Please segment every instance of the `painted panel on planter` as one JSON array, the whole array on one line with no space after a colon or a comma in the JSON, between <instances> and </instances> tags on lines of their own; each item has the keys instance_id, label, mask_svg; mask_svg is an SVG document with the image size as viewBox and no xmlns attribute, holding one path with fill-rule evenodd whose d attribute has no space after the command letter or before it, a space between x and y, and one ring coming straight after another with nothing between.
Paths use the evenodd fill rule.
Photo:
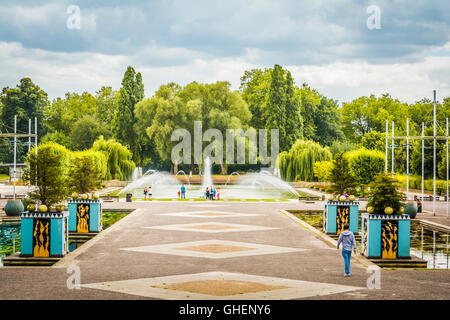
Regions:
<instances>
[{"instance_id":1,"label":"painted panel on planter","mask_svg":"<svg viewBox=\"0 0 450 320\"><path fill-rule=\"evenodd\" d=\"M82 203L77 205L77 232L82 233L88 233L89 231L90 214L89 209L90 211L90 206L91 205Z\"/></svg>"},{"instance_id":2,"label":"painted panel on planter","mask_svg":"<svg viewBox=\"0 0 450 320\"><path fill-rule=\"evenodd\" d=\"M334 233L336 229L336 222L337 206L335 205L330 205L328 206L327 207L327 216L328 214L327 222L327 226L326 232L330 233Z\"/></svg>"},{"instance_id":3,"label":"painted panel on planter","mask_svg":"<svg viewBox=\"0 0 450 320\"><path fill-rule=\"evenodd\" d=\"M394 220L383 220L381 227L381 259L397 259L398 245L398 221Z\"/></svg>"},{"instance_id":4,"label":"painted panel on planter","mask_svg":"<svg viewBox=\"0 0 450 320\"><path fill-rule=\"evenodd\" d=\"M367 219L363 219L363 232L362 243L361 250L363 255L366 256L367 256L367 242L368 238L367 225Z\"/></svg>"},{"instance_id":5,"label":"painted panel on planter","mask_svg":"<svg viewBox=\"0 0 450 320\"><path fill-rule=\"evenodd\" d=\"M21 223L21 254L30 255L32 255L33 251L33 238L32 240L34 228L33 223L33 219L31 218L22 218Z\"/></svg>"},{"instance_id":6,"label":"painted panel on planter","mask_svg":"<svg viewBox=\"0 0 450 320\"><path fill-rule=\"evenodd\" d=\"M350 227L350 231L351 231L356 234L357 233L359 232L358 226L359 222L359 209L358 205L351 205L350 208L350 223L349 221Z\"/></svg>"},{"instance_id":7,"label":"painted panel on planter","mask_svg":"<svg viewBox=\"0 0 450 320\"><path fill-rule=\"evenodd\" d=\"M350 223L349 222L350 211L349 213L350 207L348 206L337 206L336 225L336 234L338 235L344 230L344 226L346 223Z\"/></svg>"},{"instance_id":8,"label":"painted panel on planter","mask_svg":"<svg viewBox=\"0 0 450 320\"><path fill-rule=\"evenodd\" d=\"M51 219L51 224L50 233L52 241L51 242L50 253L52 256L55 255L64 255L64 242L65 236L63 232L64 230L64 219Z\"/></svg>"},{"instance_id":9,"label":"painted panel on planter","mask_svg":"<svg viewBox=\"0 0 450 320\"><path fill-rule=\"evenodd\" d=\"M368 239L368 257L380 257L381 255L381 220L369 220L367 224L368 224L368 235L367 233Z\"/></svg>"},{"instance_id":10,"label":"painted panel on planter","mask_svg":"<svg viewBox=\"0 0 450 320\"><path fill-rule=\"evenodd\" d=\"M46 218L35 218L33 222L33 256L38 257L50 257L50 219Z\"/></svg>"},{"instance_id":11,"label":"painted panel on planter","mask_svg":"<svg viewBox=\"0 0 450 320\"><path fill-rule=\"evenodd\" d=\"M410 220L402 220L398 222L398 256L401 257L410 257Z\"/></svg>"}]
</instances>

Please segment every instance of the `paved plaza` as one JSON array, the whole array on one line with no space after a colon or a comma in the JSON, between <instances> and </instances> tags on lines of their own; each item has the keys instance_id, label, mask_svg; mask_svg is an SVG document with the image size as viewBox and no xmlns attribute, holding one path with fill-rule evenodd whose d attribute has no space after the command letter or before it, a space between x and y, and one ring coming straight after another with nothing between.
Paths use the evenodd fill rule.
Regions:
<instances>
[{"instance_id":1,"label":"paved plaza","mask_svg":"<svg viewBox=\"0 0 450 320\"><path fill-rule=\"evenodd\" d=\"M366 282L372 273L367 270L374 267L369 261L359 256L352 260L352 277L344 277L344 266L340 251L290 217L279 211L283 209L306 209L320 206L298 202L203 202L151 201L153 202L105 203L104 208L131 208L136 210L77 249L52 267L0 267L0 299L218 299L442 299L448 299L450 295L450 279L448 270L381 270L381 289L369 289ZM80 268L81 289L69 289L67 283L75 266Z\"/></svg>"}]
</instances>

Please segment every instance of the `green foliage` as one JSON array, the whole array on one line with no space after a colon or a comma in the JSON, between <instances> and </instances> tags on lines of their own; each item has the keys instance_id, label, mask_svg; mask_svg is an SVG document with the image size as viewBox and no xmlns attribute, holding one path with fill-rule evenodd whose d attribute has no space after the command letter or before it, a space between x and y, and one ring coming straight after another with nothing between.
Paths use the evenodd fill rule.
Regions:
<instances>
[{"instance_id":1,"label":"green foliage","mask_svg":"<svg viewBox=\"0 0 450 320\"><path fill-rule=\"evenodd\" d=\"M327 147L324 148L317 143L313 142L313 141L297 140L289 151L290 152L280 152L278 160L278 168L280 168L281 177L287 181L301 180L306 181L314 181L314 164L318 161L328 161L332 159L331 153Z\"/></svg>"},{"instance_id":2,"label":"green foliage","mask_svg":"<svg viewBox=\"0 0 450 320\"><path fill-rule=\"evenodd\" d=\"M350 168L357 183L363 186L362 190L364 190L364 186L374 181L375 177L384 170L385 164L385 160L384 155L382 152L374 150L369 150L362 148L357 150L346 153L345 156L348 159Z\"/></svg>"},{"instance_id":3,"label":"green foliage","mask_svg":"<svg viewBox=\"0 0 450 320\"><path fill-rule=\"evenodd\" d=\"M364 134L362 138L361 144L364 148L372 150L385 151L385 148L386 136L385 132L378 132L373 130Z\"/></svg>"},{"instance_id":4,"label":"green foliage","mask_svg":"<svg viewBox=\"0 0 450 320\"><path fill-rule=\"evenodd\" d=\"M409 177L409 189L422 190L422 177L417 175L413 175ZM436 179L436 192L439 194L446 194L446 180ZM406 184L407 184L406 180L407 176L406 175L396 174L395 179L400 183L400 187L406 189ZM424 179L424 191L433 191L433 179Z\"/></svg>"},{"instance_id":5,"label":"green foliage","mask_svg":"<svg viewBox=\"0 0 450 320\"><path fill-rule=\"evenodd\" d=\"M333 166L333 165L332 161L317 161L316 163L315 161L313 172L314 170L314 174L318 179L320 181L327 181L330 177Z\"/></svg>"},{"instance_id":6,"label":"green foliage","mask_svg":"<svg viewBox=\"0 0 450 320\"><path fill-rule=\"evenodd\" d=\"M339 194L343 194L347 192L356 186L355 178L350 168L349 162L347 158L345 157L344 153L338 153L333 161L333 167L329 179L332 183L331 190Z\"/></svg>"},{"instance_id":7,"label":"green foliage","mask_svg":"<svg viewBox=\"0 0 450 320\"><path fill-rule=\"evenodd\" d=\"M73 124L72 127L71 133L69 138L70 144L72 150L84 150L88 149L92 146L94 142L99 136L103 136L107 138L111 136L111 134L106 125L101 121L95 117L91 115L85 115Z\"/></svg>"},{"instance_id":8,"label":"green foliage","mask_svg":"<svg viewBox=\"0 0 450 320\"><path fill-rule=\"evenodd\" d=\"M69 195L68 170L67 163L71 162L71 152L64 147L56 143L49 142L38 146L37 155L35 155L34 147L27 156L26 162L29 166L24 171L24 180L28 181L31 185L37 185L37 190L31 193L31 198L38 201L48 206L55 204L65 199Z\"/></svg>"},{"instance_id":9,"label":"green foliage","mask_svg":"<svg viewBox=\"0 0 450 320\"><path fill-rule=\"evenodd\" d=\"M11 88L7 87L3 88L0 98L0 105L2 105L0 116L0 122L9 126L11 132L13 131L14 121L14 116L17 115L17 128L18 132L28 132L29 124L29 119L32 119L32 123L34 127L34 119L36 116L38 123L38 131L41 135L44 133L42 123L44 118L43 113L44 108L48 103L47 93L46 93L33 83L30 78L22 78L16 88Z\"/></svg>"},{"instance_id":10,"label":"green foliage","mask_svg":"<svg viewBox=\"0 0 450 320\"><path fill-rule=\"evenodd\" d=\"M367 97L363 96L348 103L344 103L341 109L343 129L345 135L351 141L357 143L361 142L362 137L367 133L374 130L381 132L385 131L386 125L386 120L389 120L389 125L393 119L396 124L396 133L405 132L406 120L408 113L408 105L392 98L389 94L385 94L378 98L373 95Z\"/></svg>"},{"instance_id":11,"label":"green foliage","mask_svg":"<svg viewBox=\"0 0 450 320\"><path fill-rule=\"evenodd\" d=\"M331 145L330 148L330 150L334 157L339 153L351 151L357 149L357 146L349 141L344 139L345 140L334 140Z\"/></svg>"},{"instance_id":12,"label":"green foliage","mask_svg":"<svg viewBox=\"0 0 450 320\"><path fill-rule=\"evenodd\" d=\"M72 190L78 193L86 193L90 191L101 187L107 173L107 160L104 152L88 150L86 151L80 151L74 152L73 151L69 169L69 179Z\"/></svg>"},{"instance_id":13,"label":"green foliage","mask_svg":"<svg viewBox=\"0 0 450 320\"><path fill-rule=\"evenodd\" d=\"M394 214L400 214L400 208L404 206L404 203L406 198L404 194L399 190L399 182L390 176L383 173L380 173L375 179L375 180L370 186L369 200L367 206L368 207L370 206L374 208L374 214L385 214L384 211L386 207L390 207L394 209Z\"/></svg>"},{"instance_id":14,"label":"green foliage","mask_svg":"<svg viewBox=\"0 0 450 320\"><path fill-rule=\"evenodd\" d=\"M142 77L140 73L136 73L133 67L129 66L126 71L122 80L122 86L119 93L118 106L113 119L112 130L115 138L120 142L125 145L133 151L133 158L138 162L142 162L140 146L136 141L136 133L134 128L135 118L134 109L135 111L135 105L144 98L144 87L142 81Z\"/></svg>"},{"instance_id":15,"label":"green foliage","mask_svg":"<svg viewBox=\"0 0 450 320\"><path fill-rule=\"evenodd\" d=\"M113 139L105 140L101 135L99 139L94 142L92 149L95 151L100 151L104 152L107 160L107 164L106 177L107 180L114 179L118 179L123 181L129 179L131 175L135 168L135 163L131 160L132 154L127 148L115 140Z\"/></svg>"}]
</instances>

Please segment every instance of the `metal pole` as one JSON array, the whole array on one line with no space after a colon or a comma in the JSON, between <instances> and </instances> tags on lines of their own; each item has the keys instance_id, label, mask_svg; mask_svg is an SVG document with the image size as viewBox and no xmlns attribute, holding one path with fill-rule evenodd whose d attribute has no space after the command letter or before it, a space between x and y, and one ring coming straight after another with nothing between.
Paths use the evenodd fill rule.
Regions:
<instances>
[{"instance_id":1,"label":"metal pole","mask_svg":"<svg viewBox=\"0 0 450 320\"><path fill-rule=\"evenodd\" d=\"M406 179L406 199L409 200L409 120L407 117L406 122L406 127L407 125L406 131L407 129L406 136L406 163L407 167Z\"/></svg>"},{"instance_id":2,"label":"metal pole","mask_svg":"<svg viewBox=\"0 0 450 320\"><path fill-rule=\"evenodd\" d=\"M16 198L16 158L16 152L17 138L16 134L17 128L17 115L15 115L14 118L14 155L13 174L13 200L17 199Z\"/></svg>"},{"instance_id":3,"label":"metal pole","mask_svg":"<svg viewBox=\"0 0 450 320\"><path fill-rule=\"evenodd\" d=\"M391 170L392 178L394 178L394 150L395 146L394 141L395 143L394 136L394 121L392 121L392 153L391 166Z\"/></svg>"},{"instance_id":4,"label":"metal pole","mask_svg":"<svg viewBox=\"0 0 450 320\"><path fill-rule=\"evenodd\" d=\"M31 118L29 118L29 123L28 121L29 126L28 135L29 133L28 140L28 153L30 152L31 144ZM30 182L28 182L28 195L30 192ZM29 167L28 168L29 170Z\"/></svg>"},{"instance_id":5,"label":"metal pole","mask_svg":"<svg viewBox=\"0 0 450 320\"><path fill-rule=\"evenodd\" d=\"M447 201L446 212L447 220L449 217L449 152L448 154L449 148L448 142L449 138L448 119L447 117L446 120L446 137L447 135L446 144L446 195L447 195L446 199Z\"/></svg>"},{"instance_id":6,"label":"metal pole","mask_svg":"<svg viewBox=\"0 0 450 320\"><path fill-rule=\"evenodd\" d=\"M434 98L433 119L433 170L433 216L437 215L436 214L436 90L433 90Z\"/></svg>"},{"instance_id":7,"label":"metal pole","mask_svg":"<svg viewBox=\"0 0 450 320\"><path fill-rule=\"evenodd\" d=\"M36 116L34 120L35 124L35 149L36 161L37 159L37 150L38 144L37 127L37 118ZM37 171L38 173L37 161L36 164L36 168L35 173L36 171L35 178L35 185L37 189L38 183L38 178ZM38 202L36 199L35 204L36 208L38 208Z\"/></svg>"},{"instance_id":8,"label":"metal pole","mask_svg":"<svg viewBox=\"0 0 450 320\"><path fill-rule=\"evenodd\" d=\"M388 167L388 130L389 124L387 119L386 122L386 131L385 148L385 172L387 175Z\"/></svg>"},{"instance_id":9,"label":"metal pole","mask_svg":"<svg viewBox=\"0 0 450 320\"><path fill-rule=\"evenodd\" d=\"M421 248L422 260L423 258L423 237L424 229L422 225L421 230Z\"/></svg>"},{"instance_id":10,"label":"metal pole","mask_svg":"<svg viewBox=\"0 0 450 320\"><path fill-rule=\"evenodd\" d=\"M424 200L424 148L424 141L425 141L423 137L424 137L424 122L422 122L422 203Z\"/></svg>"}]
</instances>

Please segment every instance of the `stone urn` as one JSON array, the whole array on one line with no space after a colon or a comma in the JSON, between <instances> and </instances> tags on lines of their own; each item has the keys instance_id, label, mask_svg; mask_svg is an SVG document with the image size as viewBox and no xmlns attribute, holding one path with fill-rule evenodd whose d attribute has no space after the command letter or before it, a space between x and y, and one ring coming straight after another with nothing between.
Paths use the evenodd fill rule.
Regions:
<instances>
[{"instance_id":1,"label":"stone urn","mask_svg":"<svg viewBox=\"0 0 450 320\"><path fill-rule=\"evenodd\" d=\"M24 206L21 200L8 200L8 201L6 204L4 209L7 216L20 216L25 209L24 210Z\"/></svg>"}]
</instances>

